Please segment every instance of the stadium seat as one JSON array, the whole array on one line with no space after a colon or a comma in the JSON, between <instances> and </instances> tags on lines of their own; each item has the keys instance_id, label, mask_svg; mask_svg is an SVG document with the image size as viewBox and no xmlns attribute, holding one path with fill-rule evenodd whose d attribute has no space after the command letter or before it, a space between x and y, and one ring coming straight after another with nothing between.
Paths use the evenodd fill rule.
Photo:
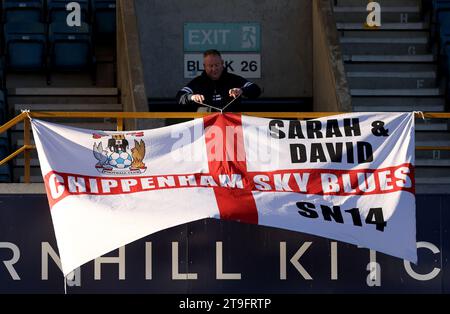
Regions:
<instances>
[{"instance_id":1,"label":"stadium seat","mask_svg":"<svg viewBox=\"0 0 450 314\"><path fill-rule=\"evenodd\" d=\"M46 28L44 24L40 23L30 23L12 22L5 25L5 42L6 68L14 70L40 70L45 68L46 62Z\"/></svg>"},{"instance_id":2,"label":"stadium seat","mask_svg":"<svg viewBox=\"0 0 450 314\"><path fill-rule=\"evenodd\" d=\"M70 12L66 10L66 5L71 2L74 2L74 0L47 0L47 7L48 19L49 23L56 22L66 22L67 16ZM89 0L76 0L75 2L79 3L81 8L81 22L88 22L89 14Z\"/></svg>"},{"instance_id":3,"label":"stadium seat","mask_svg":"<svg viewBox=\"0 0 450 314\"><path fill-rule=\"evenodd\" d=\"M116 0L91 0L92 6L92 12L94 19L94 32L100 39L102 36L106 36L110 37L115 35L116 31Z\"/></svg>"},{"instance_id":4,"label":"stadium seat","mask_svg":"<svg viewBox=\"0 0 450 314\"><path fill-rule=\"evenodd\" d=\"M5 23L10 22L26 21L27 22L42 22L44 7L43 0L5 0L3 4L3 20Z\"/></svg>"},{"instance_id":5,"label":"stadium seat","mask_svg":"<svg viewBox=\"0 0 450 314\"><path fill-rule=\"evenodd\" d=\"M50 56L52 69L61 70L81 70L93 67L94 60L92 50L90 27L85 22L79 27L70 27L65 23L53 23L50 25L49 36L49 40L51 49Z\"/></svg>"}]
</instances>

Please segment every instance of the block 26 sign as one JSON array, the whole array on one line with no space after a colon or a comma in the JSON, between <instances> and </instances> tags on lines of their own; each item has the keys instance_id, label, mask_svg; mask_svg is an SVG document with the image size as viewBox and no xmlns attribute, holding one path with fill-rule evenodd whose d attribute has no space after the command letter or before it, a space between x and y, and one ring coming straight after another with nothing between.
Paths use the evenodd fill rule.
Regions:
<instances>
[{"instance_id":1,"label":"block 26 sign","mask_svg":"<svg viewBox=\"0 0 450 314\"><path fill-rule=\"evenodd\" d=\"M222 52L222 56L225 62L225 66L229 72L237 74L247 78L261 78L260 37L260 27L259 23L184 23L184 78L192 78L203 72L203 61L202 52L209 49L216 49Z\"/></svg>"}]
</instances>

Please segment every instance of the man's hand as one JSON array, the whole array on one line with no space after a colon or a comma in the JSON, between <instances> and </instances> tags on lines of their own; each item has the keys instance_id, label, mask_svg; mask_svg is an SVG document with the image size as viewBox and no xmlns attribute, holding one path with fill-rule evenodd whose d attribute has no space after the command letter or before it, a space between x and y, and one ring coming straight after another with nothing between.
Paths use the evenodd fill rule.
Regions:
<instances>
[{"instance_id":1,"label":"man's hand","mask_svg":"<svg viewBox=\"0 0 450 314\"><path fill-rule=\"evenodd\" d=\"M229 96L234 97L232 98L236 98L239 97L242 93L243 92L241 88L233 88L229 90Z\"/></svg>"},{"instance_id":2,"label":"man's hand","mask_svg":"<svg viewBox=\"0 0 450 314\"><path fill-rule=\"evenodd\" d=\"M205 99L203 95L199 94L194 94L191 96L191 100L198 103L203 103L203 102Z\"/></svg>"}]
</instances>

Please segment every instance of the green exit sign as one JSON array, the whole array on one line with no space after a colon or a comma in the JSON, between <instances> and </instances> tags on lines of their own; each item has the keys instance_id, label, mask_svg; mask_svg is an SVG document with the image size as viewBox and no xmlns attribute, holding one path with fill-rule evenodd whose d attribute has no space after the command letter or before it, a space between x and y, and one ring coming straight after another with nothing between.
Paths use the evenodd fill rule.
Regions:
<instances>
[{"instance_id":1,"label":"green exit sign","mask_svg":"<svg viewBox=\"0 0 450 314\"><path fill-rule=\"evenodd\" d=\"M211 49L216 49L225 52L260 52L260 23L184 23L184 52L199 52Z\"/></svg>"}]
</instances>

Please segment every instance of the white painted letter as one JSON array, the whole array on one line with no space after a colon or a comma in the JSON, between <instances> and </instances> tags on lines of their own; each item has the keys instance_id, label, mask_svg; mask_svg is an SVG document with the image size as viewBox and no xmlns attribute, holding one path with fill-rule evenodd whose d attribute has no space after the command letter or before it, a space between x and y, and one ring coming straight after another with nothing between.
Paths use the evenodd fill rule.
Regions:
<instances>
[{"instance_id":1,"label":"white painted letter","mask_svg":"<svg viewBox=\"0 0 450 314\"><path fill-rule=\"evenodd\" d=\"M18 274L13 266L16 262L17 263L20 258L20 251L17 245L14 244L10 242L0 242L0 248L6 248L11 250L13 254L11 259L4 261L3 262L13 280L20 280L20 278Z\"/></svg>"},{"instance_id":2,"label":"white painted letter","mask_svg":"<svg viewBox=\"0 0 450 314\"><path fill-rule=\"evenodd\" d=\"M175 280L196 280L197 278L197 273L179 273L179 265L178 242L172 242L172 279Z\"/></svg>"},{"instance_id":3,"label":"white painted letter","mask_svg":"<svg viewBox=\"0 0 450 314\"><path fill-rule=\"evenodd\" d=\"M381 8L378 2L369 2L366 7L366 11L371 11L368 15L366 21L367 25L370 27L374 27L374 26L378 27L381 26Z\"/></svg>"},{"instance_id":4,"label":"white painted letter","mask_svg":"<svg viewBox=\"0 0 450 314\"><path fill-rule=\"evenodd\" d=\"M309 274L304 268L298 261L300 258L306 251L312 243L313 242L306 242L302 244L302 245L290 260L290 261L302 276L307 280L312 280L312 278ZM287 276L286 271L286 242L280 242L280 279L282 280L286 280Z\"/></svg>"},{"instance_id":5,"label":"white painted letter","mask_svg":"<svg viewBox=\"0 0 450 314\"><path fill-rule=\"evenodd\" d=\"M427 274L419 274L412 269L411 264L409 261L404 260L404 267L407 273L413 278L420 281L427 281L432 279L436 277L439 273L440 272L440 268L433 268L433 270ZM440 253L440 251L438 247L437 247L433 244L429 242L421 241L422 242L417 242L417 248L426 248L430 250L435 254Z\"/></svg>"},{"instance_id":6,"label":"white painted letter","mask_svg":"<svg viewBox=\"0 0 450 314\"><path fill-rule=\"evenodd\" d=\"M94 272L94 280L101 280L101 264L105 263L106 264L119 264L119 280L125 280L125 247L123 246L119 248L119 256L117 257L99 257L95 259Z\"/></svg>"},{"instance_id":7,"label":"white painted letter","mask_svg":"<svg viewBox=\"0 0 450 314\"><path fill-rule=\"evenodd\" d=\"M75 2L71 2L66 5L66 9L67 11L71 11L67 16L66 21L68 26L72 27L75 26L81 26L81 8L79 3Z\"/></svg>"},{"instance_id":8,"label":"white painted letter","mask_svg":"<svg viewBox=\"0 0 450 314\"><path fill-rule=\"evenodd\" d=\"M221 241L217 241L216 244L216 279L227 280L241 280L241 273L226 273L228 274L223 273L223 244Z\"/></svg>"}]
</instances>

